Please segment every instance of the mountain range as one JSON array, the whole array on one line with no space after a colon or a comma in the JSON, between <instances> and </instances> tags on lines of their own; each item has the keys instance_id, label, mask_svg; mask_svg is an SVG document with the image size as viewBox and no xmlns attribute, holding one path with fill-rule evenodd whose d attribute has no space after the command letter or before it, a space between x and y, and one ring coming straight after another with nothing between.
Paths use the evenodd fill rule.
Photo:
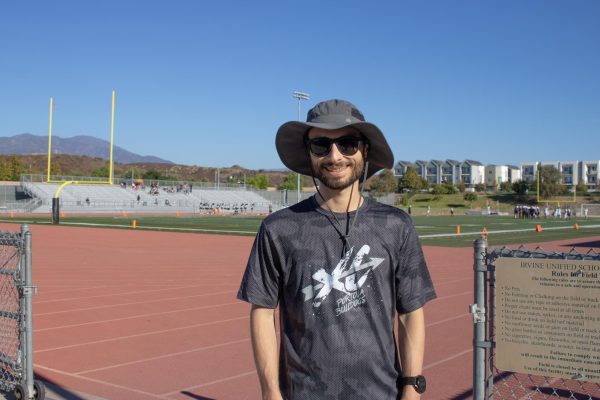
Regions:
<instances>
[{"instance_id":1,"label":"mountain range","mask_svg":"<svg viewBox=\"0 0 600 400\"><path fill-rule=\"evenodd\" d=\"M69 138L62 138L58 136L52 136L52 153L76 155L86 156L108 160L110 152L110 144L108 141L90 136L82 135ZM48 137L25 133L9 137L0 137L0 155L6 155L15 154L19 155L34 154L47 154L48 150ZM114 162L127 164L136 163L154 163L173 164L173 162L154 156L143 156L126 150L115 145L113 147L113 158Z\"/></svg>"}]
</instances>

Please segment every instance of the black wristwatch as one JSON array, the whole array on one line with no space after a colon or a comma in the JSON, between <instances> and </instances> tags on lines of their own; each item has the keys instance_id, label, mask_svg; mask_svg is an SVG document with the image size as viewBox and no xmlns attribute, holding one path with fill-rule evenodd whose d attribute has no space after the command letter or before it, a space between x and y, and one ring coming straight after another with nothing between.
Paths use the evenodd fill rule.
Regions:
<instances>
[{"instance_id":1,"label":"black wristwatch","mask_svg":"<svg viewBox=\"0 0 600 400\"><path fill-rule=\"evenodd\" d=\"M400 381L401 385L405 386L409 385L413 387L417 393L421 394L425 392L426 390L426 380L424 376L422 375L416 375L418 376L410 377L402 377Z\"/></svg>"}]
</instances>

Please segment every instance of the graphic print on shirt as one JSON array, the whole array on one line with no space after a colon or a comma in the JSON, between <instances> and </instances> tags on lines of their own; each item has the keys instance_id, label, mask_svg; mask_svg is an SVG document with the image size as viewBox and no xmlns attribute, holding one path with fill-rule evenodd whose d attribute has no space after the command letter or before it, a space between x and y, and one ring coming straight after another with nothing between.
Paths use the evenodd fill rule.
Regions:
<instances>
[{"instance_id":1,"label":"graphic print on shirt","mask_svg":"<svg viewBox=\"0 0 600 400\"><path fill-rule=\"evenodd\" d=\"M384 258L379 258L371 257L368 262L362 263L363 259L370 251L370 246L364 244L352 260L353 246L339 262L330 275L323 267L311 276L317 282L303 288L304 302L313 299L313 307L318 308L333 290L344 293L344 297L337 299L336 317L366 302L366 297L362 289L362 287L366 281L370 272L376 268L383 262Z\"/></svg>"}]
</instances>

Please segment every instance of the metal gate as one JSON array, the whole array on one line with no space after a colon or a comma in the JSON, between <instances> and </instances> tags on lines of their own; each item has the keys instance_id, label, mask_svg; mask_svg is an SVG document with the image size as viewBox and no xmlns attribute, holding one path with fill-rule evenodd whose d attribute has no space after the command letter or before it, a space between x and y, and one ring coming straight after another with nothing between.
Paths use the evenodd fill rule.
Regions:
<instances>
[{"instance_id":1,"label":"metal gate","mask_svg":"<svg viewBox=\"0 0 600 400\"><path fill-rule=\"evenodd\" d=\"M571 379L563 377L549 376L520 372L502 371L497 368L497 340L501 327L497 325L496 309L504 294L501 289L497 294L496 264L503 258L531 259L535 264L544 260L553 260L565 263L583 261L600 261L600 255L593 250L583 253L572 250L568 252L549 252L539 248L529 250L522 246L515 250L504 248L488 250L487 240L483 238L474 241L475 300L470 309L474 322L473 353L473 399L478 400L498 400L511 399L530 400L547 399L600 400L600 384L597 379L588 382L583 374L575 374ZM594 307L592 318L600 322L600 309ZM600 298L596 285L590 289L596 298ZM600 368L600 361L596 360L592 368L596 370ZM597 349L599 342L591 344ZM559 342L557 348L561 347Z\"/></svg>"},{"instance_id":2,"label":"metal gate","mask_svg":"<svg viewBox=\"0 0 600 400\"><path fill-rule=\"evenodd\" d=\"M32 299L35 289L31 280L31 234L27 225L22 225L20 233L0 231L0 391L8 392L13 391L16 400L27 399L44 399L45 391L42 383L33 379L32 346Z\"/></svg>"}]
</instances>

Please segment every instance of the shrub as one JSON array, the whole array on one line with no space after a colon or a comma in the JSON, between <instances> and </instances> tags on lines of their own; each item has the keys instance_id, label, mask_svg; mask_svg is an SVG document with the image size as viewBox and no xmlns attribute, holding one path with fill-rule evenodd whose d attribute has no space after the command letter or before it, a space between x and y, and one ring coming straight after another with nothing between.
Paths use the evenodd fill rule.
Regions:
<instances>
[{"instance_id":1,"label":"shrub","mask_svg":"<svg viewBox=\"0 0 600 400\"><path fill-rule=\"evenodd\" d=\"M472 202L476 200L477 200L477 195L474 193L468 192L464 194L464 200L467 201Z\"/></svg>"}]
</instances>

